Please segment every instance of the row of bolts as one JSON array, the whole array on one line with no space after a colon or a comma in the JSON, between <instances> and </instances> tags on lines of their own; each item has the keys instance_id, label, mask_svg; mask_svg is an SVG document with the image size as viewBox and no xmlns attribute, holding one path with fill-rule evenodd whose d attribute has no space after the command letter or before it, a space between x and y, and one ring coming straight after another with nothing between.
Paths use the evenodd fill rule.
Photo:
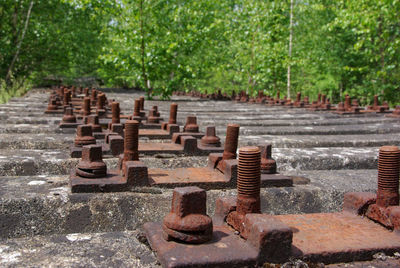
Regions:
<instances>
[{"instance_id":1,"label":"row of bolts","mask_svg":"<svg viewBox=\"0 0 400 268\"><path fill-rule=\"evenodd\" d=\"M259 147L241 147L239 151L237 182L237 213L243 215L250 213L260 213L260 186L261 172L263 163ZM396 146L382 146L379 151L378 164L378 184L376 204L381 207L395 206L399 205L399 181L400 159L400 149ZM139 160L138 145L139 122L135 120L127 120L125 124L124 154L123 161L135 161ZM236 159L236 154L239 129L239 125L233 124L228 124L226 139L222 160ZM119 103L112 103L113 123L119 123ZM176 103L171 105L169 124L176 124L177 107ZM139 99L135 101L134 116L140 116L140 111L143 101ZM90 114L90 99L85 97L83 109L84 113Z\"/></svg>"}]
</instances>

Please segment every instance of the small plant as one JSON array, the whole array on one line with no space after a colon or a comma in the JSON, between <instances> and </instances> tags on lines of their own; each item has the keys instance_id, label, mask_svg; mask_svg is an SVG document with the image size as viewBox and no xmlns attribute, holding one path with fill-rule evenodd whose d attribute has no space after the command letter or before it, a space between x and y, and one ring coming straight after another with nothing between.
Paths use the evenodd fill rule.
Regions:
<instances>
[{"instance_id":1,"label":"small plant","mask_svg":"<svg viewBox=\"0 0 400 268\"><path fill-rule=\"evenodd\" d=\"M4 103L8 102L9 99L13 97L19 97L23 95L28 91L30 90L32 86L30 82L26 79L24 79L20 78L16 79L12 77L9 83L6 83L6 81L2 79L0 79L0 103Z\"/></svg>"}]
</instances>

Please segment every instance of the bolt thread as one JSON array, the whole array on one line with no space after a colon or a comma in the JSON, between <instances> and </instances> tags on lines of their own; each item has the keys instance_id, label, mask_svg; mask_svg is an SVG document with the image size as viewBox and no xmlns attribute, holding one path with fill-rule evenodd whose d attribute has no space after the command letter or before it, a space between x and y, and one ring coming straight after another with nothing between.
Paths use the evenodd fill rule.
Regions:
<instances>
[{"instance_id":1,"label":"bolt thread","mask_svg":"<svg viewBox=\"0 0 400 268\"><path fill-rule=\"evenodd\" d=\"M134 112L133 116L137 116L139 117L140 115L141 101L140 99L136 99L134 103Z\"/></svg>"},{"instance_id":2,"label":"bolt thread","mask_svg":"<svg viewBox=\"0 0 400 268\"><path fill-rule=\"evenodd\" d=\"M377 205L385 207L390 206L395 206L399 205L399 185L400 151L397 146L382 146L379 151L378 168L378 182L377 201Z\"/></svg>"},{"instance_id":3,"label":"bolt thread","mask_svg":"<svg viewBox=\"0 0 400 268\"><path fill-rule=\"evenodd\" d=\"M260 175L261 177L260 168L260 164L261 156L260 151L258 147L245 147L239 149L238 175L237 182L238 196L257 197L260 193Z\"/></svg>"},{"instance_id":4,"label":"bolt thread","mask_svg":"<svg viewBox=\"0 0 400 268\"><path fill-rule=\"evenodd\" d=\"M127 120L125 124L124 148L124 161L135 161L139 160L138 146L139 122L135 120Z\"/></svg>"},{"instance_id":5,"label":"bolt thread","mask_svg":"<svg viewBox=\"0 0 400 268\"><path fill-rule=\"evenodd\" d=\"M177 122L177 113L178 105L176 103L172 103L170 106L170 113L169 122L167 123L172 124L176 124Z\"/></svg>"},{"instance_id":6,"label":"bolt thread","mask_svg":"<svg viewBox=\"0 0 400 268\"><path fill-rule=\"evenodd\" d=\"M117 102L113 102L112 105L112 121L113 125L115 123L120 123L120 110L119 103Z\"/></svg>"},{"instance_id":7,"label":"bolt thread","mask_svg":"<svg viewBox=\"0 0 400 268\"><path fill-rule=\"evenodd\" d=\"M237 154L236 154L238 143L239 129L239 125L235 124L228 124L227 129L225 142L223 156L223 160L236 159Z\"/></svg>"}]
</instances>

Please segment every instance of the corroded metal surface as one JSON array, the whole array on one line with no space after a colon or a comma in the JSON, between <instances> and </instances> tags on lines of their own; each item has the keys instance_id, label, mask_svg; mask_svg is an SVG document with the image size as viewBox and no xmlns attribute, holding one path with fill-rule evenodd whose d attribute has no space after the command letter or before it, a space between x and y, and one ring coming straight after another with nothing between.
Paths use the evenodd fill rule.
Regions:
<instances>
[{"instance_id":1,"label":"corroded metal surface","mask_svg":"<svg viewBox=\"0 0 400 268\"><path fill-rule=\"evenodd\" d=\"M305 260L330 263L345 261L363 260L371 258L376 252L381 252L392 253L400 250L400 236L367 219L347 213L323 213L319 214L293 215L283 215L275 216L293 229L293 248L292 255Z\"/></svg>"}]
</instances>

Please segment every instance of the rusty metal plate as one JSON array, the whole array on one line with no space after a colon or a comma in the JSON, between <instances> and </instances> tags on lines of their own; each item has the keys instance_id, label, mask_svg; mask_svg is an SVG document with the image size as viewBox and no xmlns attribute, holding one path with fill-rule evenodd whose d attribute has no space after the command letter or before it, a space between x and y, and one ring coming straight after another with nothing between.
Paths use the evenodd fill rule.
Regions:
<instances>
[{"instance_id":1,"label":"rusty metal plate","mask_svg":"<svg viewBox=\"0 0 400 268\"><path fill-rule=\"evenodd\" d=\"M289 187L293 186L293 181L292 177L286 176L279 174L261 174L261 187Z\"/></svg>"},{"instance_id":2,"label":"rusty metal plate","mask_svg":"<svg viewBox=\"0 0 400 268\"><path fill-rule=\"evenodd\" d=\"M195 185L201 187L208 189L213 188L235 187L231 181L227 181L223 173L217 170L212 170L206 167L201 167L199 168L180 168L172 170L154 169L149 169L149 178L150 184L155 186L172 188L175 187Z\"/></svg>"},{"instance_id":3,"label":"rusty metal plate","mask_svg":"<svg viewBox=\"0 0 400 268\"><path fill-rule=\"evenodd\" d=\"M400 235L387 229L380 225L373 222L368 219L348 213L320 213L316 214L294 215L283 215L275 216L290 227L293 231L292 255L305 260L315 262L331 263L371 259L373 254L380 252L384 252L388 255L400 250Z\"/></svg>"},{"instance_id":4,"label":"rusty metal plate","mask_svg":"<svg viewBox=\"0 0 400 268\"><path fill-rule=\"evenodd\" d=\"M141 153L148 154L167 153L176 154L183 153L183 148L180 144L168 143L139 143L139 152Z\"/></svg>"},{"instance_id":5,"label":"rusty metal plate","mask_svg":"<svg viewBox=\"0 0 400 268\"><path fill-rule=\"evenodd\" d=\"M117 170L108 171L107 177L101 178L91 178L93 179L78 177L80 176L75 175L75 171L72 172L70 176L70 182L71 192L76 193L83 192L87 193L88 192L113 192L126 191L128 188L127 182L125 177L120 176L119 171Z\"/></svg>"},{"instance_id":6,"label":"rusty metal plate","mask_svg":"<svg viewBox=\"0 0 400 268\"><path fill-rule=\"evenodd\" d=\"M222 226L214 226L213 237L211 241L204 244L196 245L192 245L171 241L169 242L163 239L162 226L158 223L146 223L144 226L147 238L152 248L156 253L159 260L163 267L226 267L230 268L235 267L255 266L257 258L258 252L237 235L233 234L232 230L228 227Z\"/></svg>"},{"instance_id":7,"label":"rusty metal plate","mask_svg":"<svg viewBox=\"0 0 400 268\"><path fill-rule=\"evenodd\" d=\"M151 139L170 139L171 137L170 133L168 131L160 129L139 129L139 137L147 137Z\"/></svg>"}]
</instances>

